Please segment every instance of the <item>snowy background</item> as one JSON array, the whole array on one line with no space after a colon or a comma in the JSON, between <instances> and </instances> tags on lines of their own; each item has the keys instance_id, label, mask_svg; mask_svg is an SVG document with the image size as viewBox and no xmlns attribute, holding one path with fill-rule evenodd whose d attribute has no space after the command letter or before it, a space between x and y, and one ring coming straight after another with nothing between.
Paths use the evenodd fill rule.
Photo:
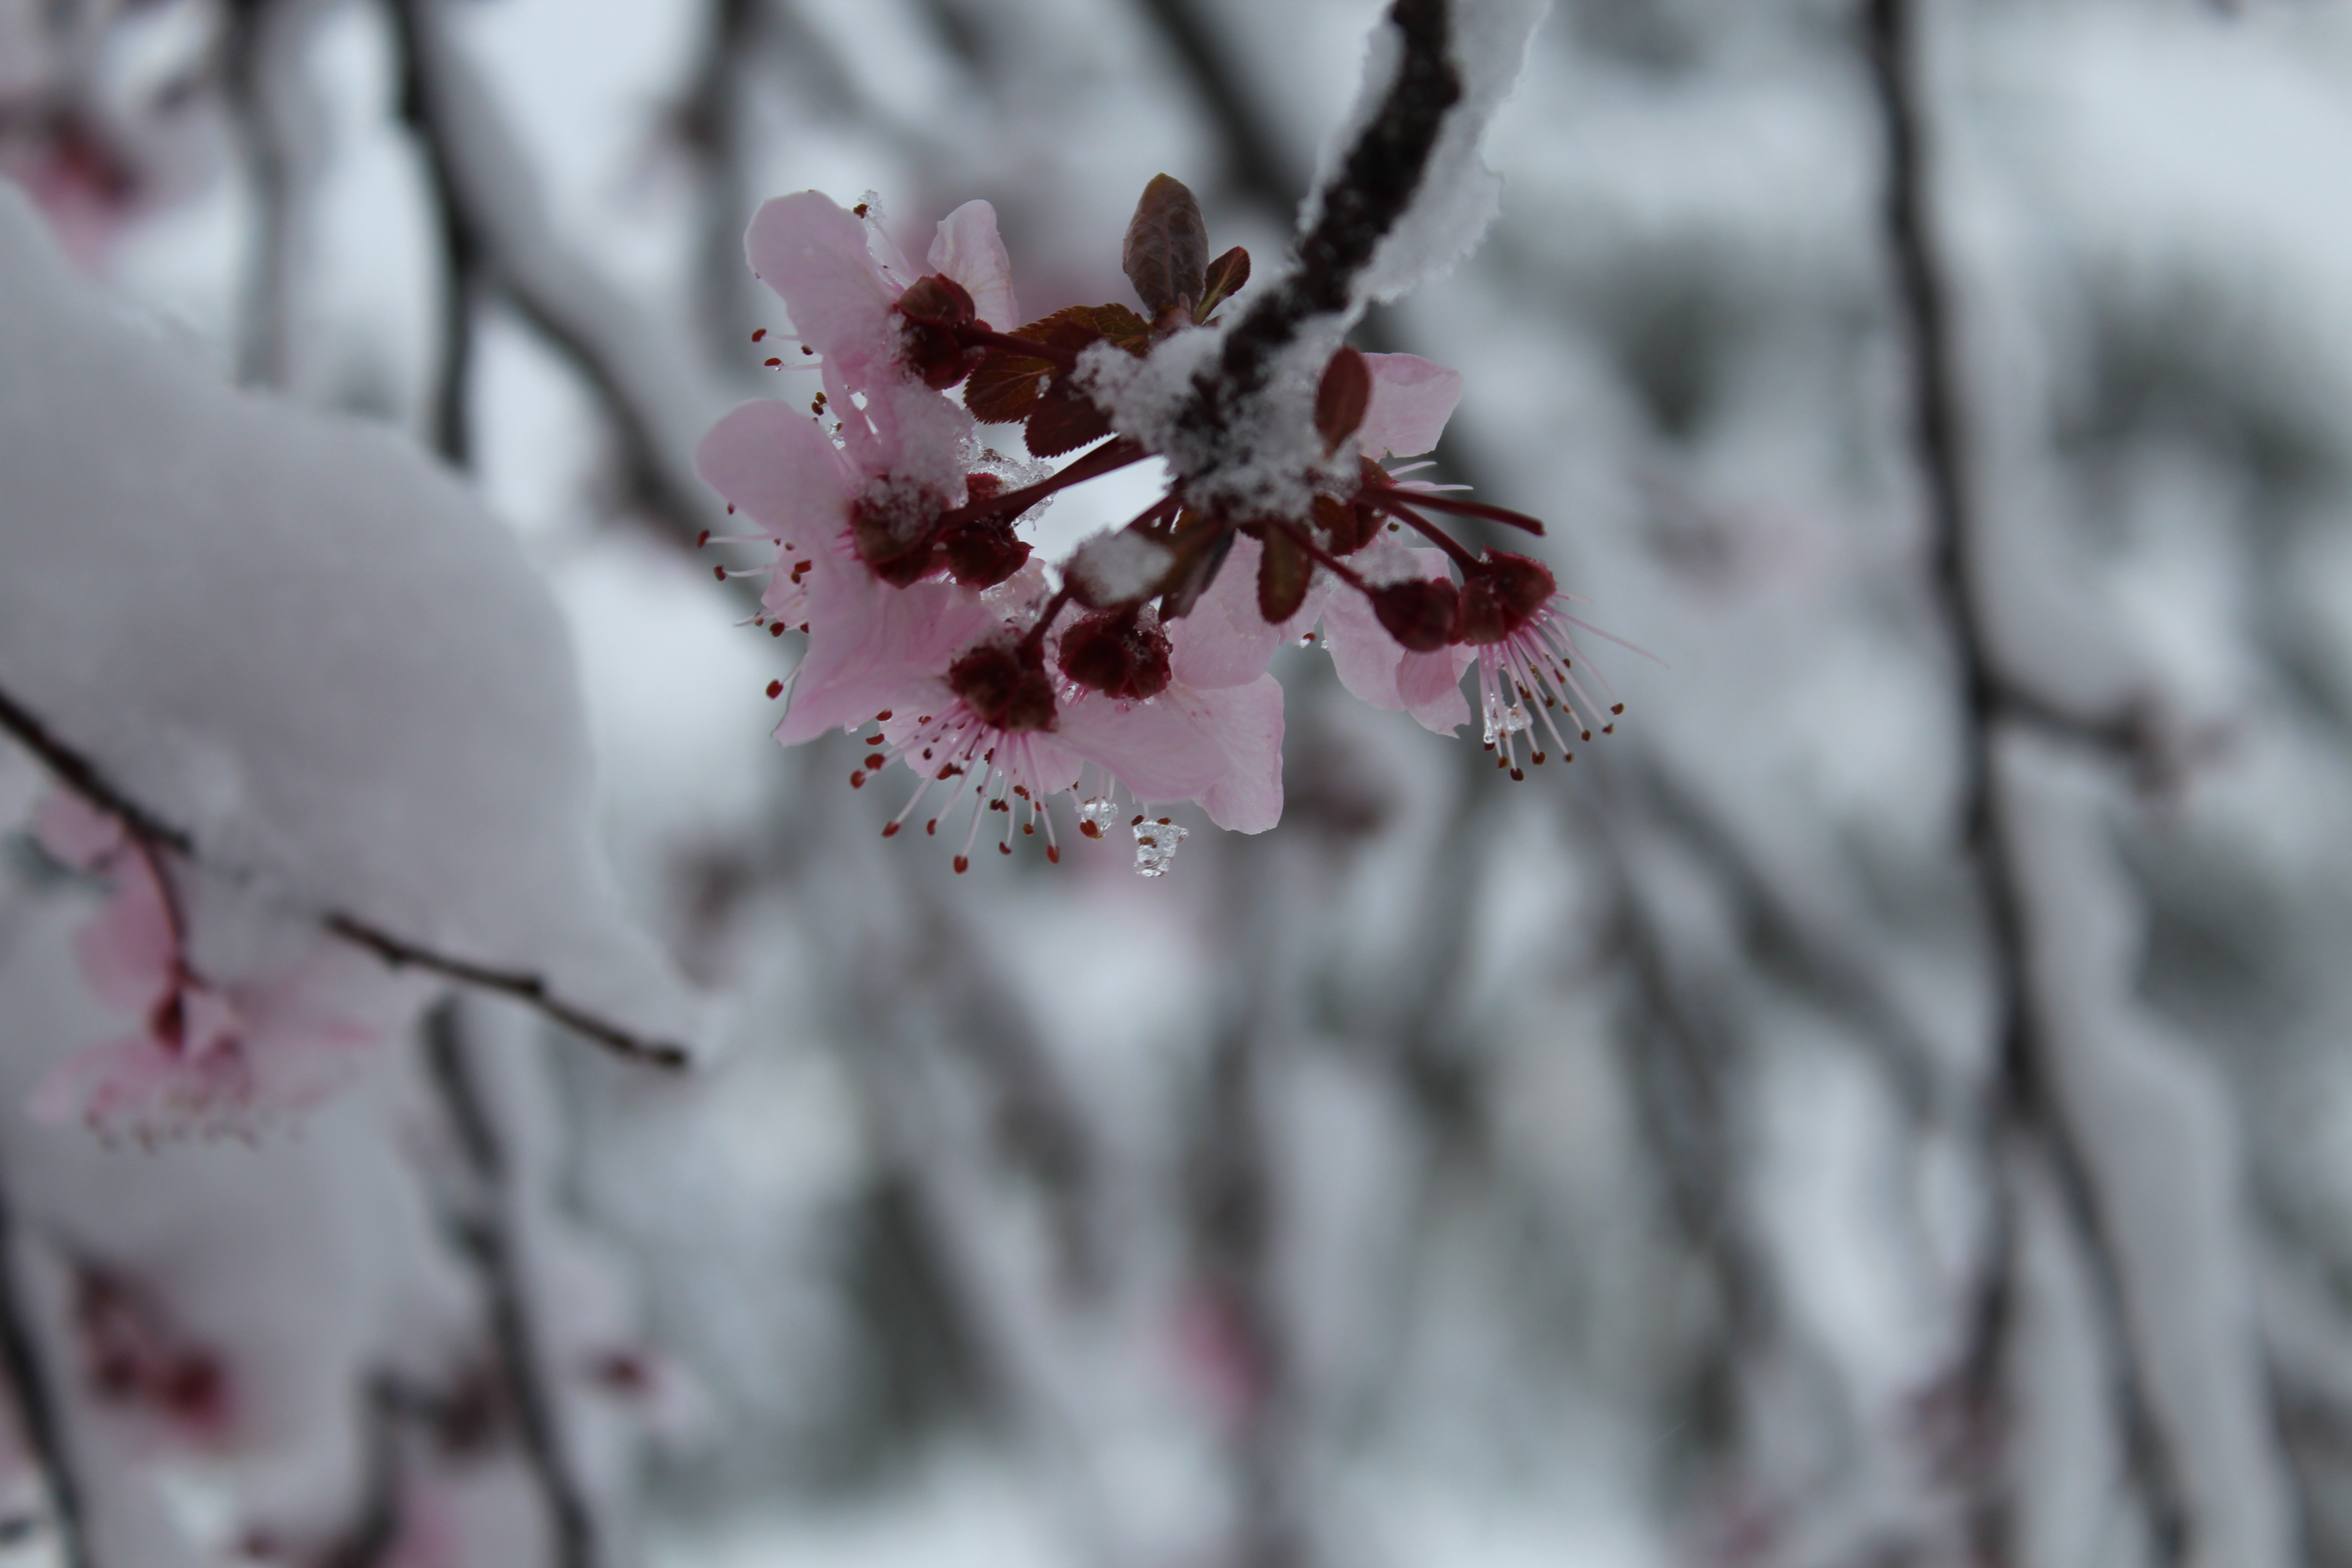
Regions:
<instances>
[{"instance_id":1,"label":"snowy background","mask_svg":"<svg viewBox=\"0 0 2352 1568\"><path fill-rule=\"evenodd\" d=\"M6 1561L61 1563L54 1466L73 1470L89 1563L696 1568L1456 1565L2120 1568L2352 1563L2352 34L2334 0L1922 0L1908 58L1966 445L1965 647L1912 432L1916 359L1885 216L1888 142L1864 36L1885 0L1558 0L1486 143L1504 208L1475 257L1368 321L1357 339L1464 372L1443 473L1551 523L1542 551L1596 621L1658 657L1594 650L1629 707L1615 733L1515 785L1478 749L1345 700L1320 649L1286 649L1288 809L1262 837L1194 829L1169 877L1145 882L1111 845L976 865L876 833L903 795L848 788L848 742L779 751L766 688L793 660L693 542L719 509L691 475L693 442L736 399L814 393L751 333L788 324L741 264L742 226L766 195L877 192L908 249L967 198L996 205L1028 312L1128 297L1118 241L1145 181L1174 173L1265 274L1360 85L1370 0L0 0L0 688L79 717L150 795L274 889L550 975L700 1060L682 1074L602 1052L493 995L442 1003L320 1109L226 1141L106 1144L79 1127L0 1127L16 1305L64 1436L0 1444ZM68 953L99 892L33 843L39 768L0 752L0 1100L110 1028ZM1157 493L1127 474L1058 497L1042 542L1063 548ZM416 801L415 838L338 849L351 791ZM318 643L255 645L246 606L293 604ZM201 533L154 523L234 467ZM240 403L229 382L387 434ZM295 941L257 914L235 941Z\"/></svg>"}]
</instances>

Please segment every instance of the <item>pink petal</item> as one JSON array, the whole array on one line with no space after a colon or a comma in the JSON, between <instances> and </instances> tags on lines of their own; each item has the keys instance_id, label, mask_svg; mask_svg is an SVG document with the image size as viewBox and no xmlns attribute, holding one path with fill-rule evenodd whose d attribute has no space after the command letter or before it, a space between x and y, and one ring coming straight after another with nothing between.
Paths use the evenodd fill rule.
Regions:
<instances>
[{"instance_id":1,"label":"pink petal","mask_svg":"<svg viewBox=\"0 0 2352 1568\"><path fill-rule=\"evenodd\" d=\"M1425 654L1405 652L1398 666L1396 683L1402 707L1428 730L1450 736L1472 717L1461 683L1462 675L1475 660L1475 652L1466 646L1457 645Z\"/></svg>"},{"instance_id":2,"label":"pink petal","mask_svg":"<svg viewBox=\"0 0 2352 1568\"><path fill-rule=\"evenodd\" d=\"M1108 771L1141 802L1170 803L1191 799L1217 784L1230 763L1221 745L1172 695L1181 689L1173 687L1150 701L1130 704L1090 693L1069 704L1063 711L1056 733L1064 744Z\"/></svg>"},{"instance_id":3,"label":"pink petal","mask_svg":"<svg viewBox=\"0 0 2352 1568\"><path fill-rule=\"evenodd\" d=\"M746 235L746 253L753 271L784 300L797 332L857 385L896 353L890 311L898 295L868 252L866 228L858 219L820 193L810 191L770 200L757 211Z\"/></svg>"},{"instance_id":4,"label":"pink petal","mask_svg":"<svg viewBox=\"0 0 2352 1568\"><path fill-rule=\"evenodd\" d=\"M1058 735L1064 742L1111 773L1139 801L1161 804L1197 798L1220 826L1255 834L1275 826L1281 811L1282 688L1271 676L1261 674L1246 685L1201 691L1175 684L1147 703L1122 703L1097 697L1083 699L1066 710Z\"/></svg>"},{"instance_id":5,"label":"pink petal","mask_svg":"<svg viewBox=\"0 0 2352 1568\"><path fill-rule=\"evenodd\" d=\"M36 836L43 849L60 862L84 870L93 868L121 847L125 837L120 820L99 809L70 790L60 788L53 790L41 805L35 825Z\"/></svg>"},{"instance_id":6,"label":"pink petal","mask_svg":"<svg viewBox=\"0 0 2352 1568\"><path fill-rule=\"evenodd\" d=\"M886 709L895 713L919 701L934 713L950 700L942 678L955 655L995 632L999 616L969 591L935 580L898 589L878 582L843 540L824 555L809 577L810 646L793 679L790 707L774 734L781 744L795 744L839 727L866 723Z\"/></svg>"},{"instance_id":7,"label":"pink petal","mask_svg":"<svg viewBox=\"0 0 2352 1568\"><path fill-rule=\"evenodd\" d=\"M965 203L940 222L927 258L930 267L961 285L971 297L980 321L1000 331L1010 331L1023 323L1013 290L1009 256L1000 236L993 206L983 199Z\"/></svg>"},{"instance_id":8,"label":"pink petal","mask_svg":"<svg viewBox=\"0 0 2352 1568\"><path fill-rule=\"evenodd\" d=\"M1198 689L1213 689L1247 684L1265 673L1275 649L1312 627L1332 586L1328 575L1318 571L1299 610L1279 627L1266 625L1258 610L1257 578L1264 546L1247 536L1238 536L1215 581L1186 616L1165 624L1171 645L1171 670L1177 681Z\"/></svg>"},{"instance_id":9,"label":"pink petal","mask_svg":"<svg viewBox=\"0 0 2352 1568\"><path fill-rule=\"evenodd\" d=\"M1253 835L1274 827L1280 819L1284 801L1282 782L1283 692L1280 683L1268 674L1245 686L1195 694L1204 710L1203 722L1213 727L1231 761L1224 777L1199 798L1201 805L1219 827Z\"/></svg>"},{"instance_id":10,"label":"pink petal","mask_svg":"<svg viewBox=\"0 0 2352 1568\"><path fill-rule=\"evenodd\" d=\"M1334 591L1323 612L1324 638L1344 688L1361 700L1387 711L1413 710L1418 718L1423 706L1441 717L1428 666L1415 667L1417 701L1400 689L1406 651L1380 626L1365 595L1342 586ZM1370 581L1379 585L1414 575L1433 579L1448 575L1445 555L1438 550L1407 547L1384 533L1350 558L1350 563ZM1458 649L1418 657L1433 661L1455 658ZM1468 663L1466 656L1454 667L1456 676Z\"/></svg>"},{"instance_id":11,"label":"pink petal","mask_svg":"<svg viewBox=\"0 0 2352 1568\"><path fill-rule=\"evenodd\" d=\"M847 503L856 489L847 462L812 418L782 403L763 400L742 404L727 416L702 439L695 457L697 472L745 518L803 552L814 552L836 537L847 524Z\"/></svg>"},{"instance_id":12,"label":"pink petal","mask_svg":"<svg viewBox=\"0 0 2352 1568\"><path fill-rule=\"evenodd\" d=\"M1408 353L1373 353L1365 355L1372 374L1372 390L1365 417L1357 433L1358 447L1365 457L1411 456L1434 449L1445 425L1462 395L1464 383L1460 373Z\"/></svg>"},{"instance_id":13,"label":"pink petal","mask_svg":"<svg viewBox=\"0 0 2352 1568\"><path fill-rule=\"evenodd\" d=\"M178 954L163 892L146 859L136 855L125 857L116 871L116 888L105 909L75 933L76 957L94 997L110 1009L143 1015L163 997L173 983L173 961Z\"/></svg>"}]
</instances>

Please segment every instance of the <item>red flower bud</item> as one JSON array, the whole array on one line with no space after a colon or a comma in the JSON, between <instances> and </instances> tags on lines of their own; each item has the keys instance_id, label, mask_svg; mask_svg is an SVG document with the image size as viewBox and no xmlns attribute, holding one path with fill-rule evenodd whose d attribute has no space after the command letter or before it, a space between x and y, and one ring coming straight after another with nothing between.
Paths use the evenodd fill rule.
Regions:
<instances>
[{"instance_id":1,"label":"red flower bud","mask_svg":"<svg viewBox=\"0 0 2352 1568\"><path fill-rule=\"evenodd\" d=\"M1505 552L1489 552L1467 573L1461 591L1461 620L1454 640L1474 645L1497 644L1524 626L1557 594L1556 579L1547 567L1529 557Z\"/></svg>"}]
</instances>

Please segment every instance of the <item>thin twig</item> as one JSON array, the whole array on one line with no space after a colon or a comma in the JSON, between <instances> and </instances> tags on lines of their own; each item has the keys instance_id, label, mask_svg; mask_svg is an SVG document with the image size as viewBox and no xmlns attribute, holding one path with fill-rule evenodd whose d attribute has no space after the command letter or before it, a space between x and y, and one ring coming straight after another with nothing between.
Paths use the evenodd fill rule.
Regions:
<instances>
[{"instance_id":1,"label":"thin twig","mask_svg":"<svg viewBox=\"0 0 2352 1568\"><path fill-rule=\"evenodd\" d=\"M527 1461L539 1481L555 1541L555 1568L593 1568L598 1552L593 1515L558 1436L552 1393L547 1385L538 1330L522 1270L513 1214L514 1176L488 1099L475 1069L473 1044L464 1035L456 1005L446 1002L425 1019L425 1047L433 1079L480 1193L478 1211L460 1223L460 1236L481 1279L490 1310L491 1327Z\"/></svg>"},{"instance_id":2,"label":"thin twig","mask_svg":"<svg viewBox=\"0 0 2352 1568\"><path fill-rule=\"evenodd\" d=\"M350 911L330 909L319 913L319 923L328 933L373 953L392 966L415 968L516 998L586 1038L627 1058L667 1068L684 1068L691 1058L682 1044L641 1037L555 994L541 975L440 952L391 932ZM62 784L122 824L126 831L151 847L160 847L193 862L201 859L194 836L130 795L89 757L62 740L53 728L11 694L0 689L0 727L39 758Z\"/></svg>"},{"instance_id":3,"label":"thin twig","mask_svg":"<svg viewBox=\"0 0 2352 1568\"><path fill-rule=\"evenodd\" d=\"M444 34L436 13L441 0L386 0L400 45L404 110L424 156L446 253L453 307L446 318L436 426L443 451L462 463L466 448L459 395L471 349L471 308L487 293L504 298L583 376L613 422L630 492L676 538L691 541L719 514L719 505L692 472L688 458L695 433L719 413L719 400L675 344L656 331L641 309L562 246L532 188L499 173L522 167L523 156L488 89Z\"/></svg>"}]
</instances>

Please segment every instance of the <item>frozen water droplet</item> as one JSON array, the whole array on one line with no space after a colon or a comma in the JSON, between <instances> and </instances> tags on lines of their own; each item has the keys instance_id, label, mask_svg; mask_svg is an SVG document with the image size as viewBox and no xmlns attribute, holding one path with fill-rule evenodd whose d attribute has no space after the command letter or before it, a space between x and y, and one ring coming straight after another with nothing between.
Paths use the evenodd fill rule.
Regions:
<instances>
[{"instance_id":1,"label":"frozen water droplet","mask_svg":"<svg viewBox=\"0 0 2352 1568\"><path fill-rule=\"evenodd\" d=\"M1188 830L1179 825L1148 822L1133 826L1136 847L1135 871L1140 877L1156 878L1166 875L1179 847L1188 836Z\"/></svg>"},{"instance_id":2,"label":"frozen water droplet","mask_svg":"<svg viewBox=\"0 0 2352 1568\"><path fill-rule=\"evenodd\" d=\"M1087 837L1097 838L1105 837L1118 816L1118 809L1109 798L1098 796L1085 801L1079 808L1081 830Z\"/></svg>"},{"instance_id":3,"label":"frozen water droplet","mask_svg":"<svg viewBox=\"0 0 2352 1568\"><path fill-rule=\"evenodd\" d=\"M1498 695L1489 694L1485 700L1485 720L1484 742L1490 747L1505 737L1529 730L1531 721L1526 710L1515 697L1507 706Z\"/></svg>"}]
</instances>

